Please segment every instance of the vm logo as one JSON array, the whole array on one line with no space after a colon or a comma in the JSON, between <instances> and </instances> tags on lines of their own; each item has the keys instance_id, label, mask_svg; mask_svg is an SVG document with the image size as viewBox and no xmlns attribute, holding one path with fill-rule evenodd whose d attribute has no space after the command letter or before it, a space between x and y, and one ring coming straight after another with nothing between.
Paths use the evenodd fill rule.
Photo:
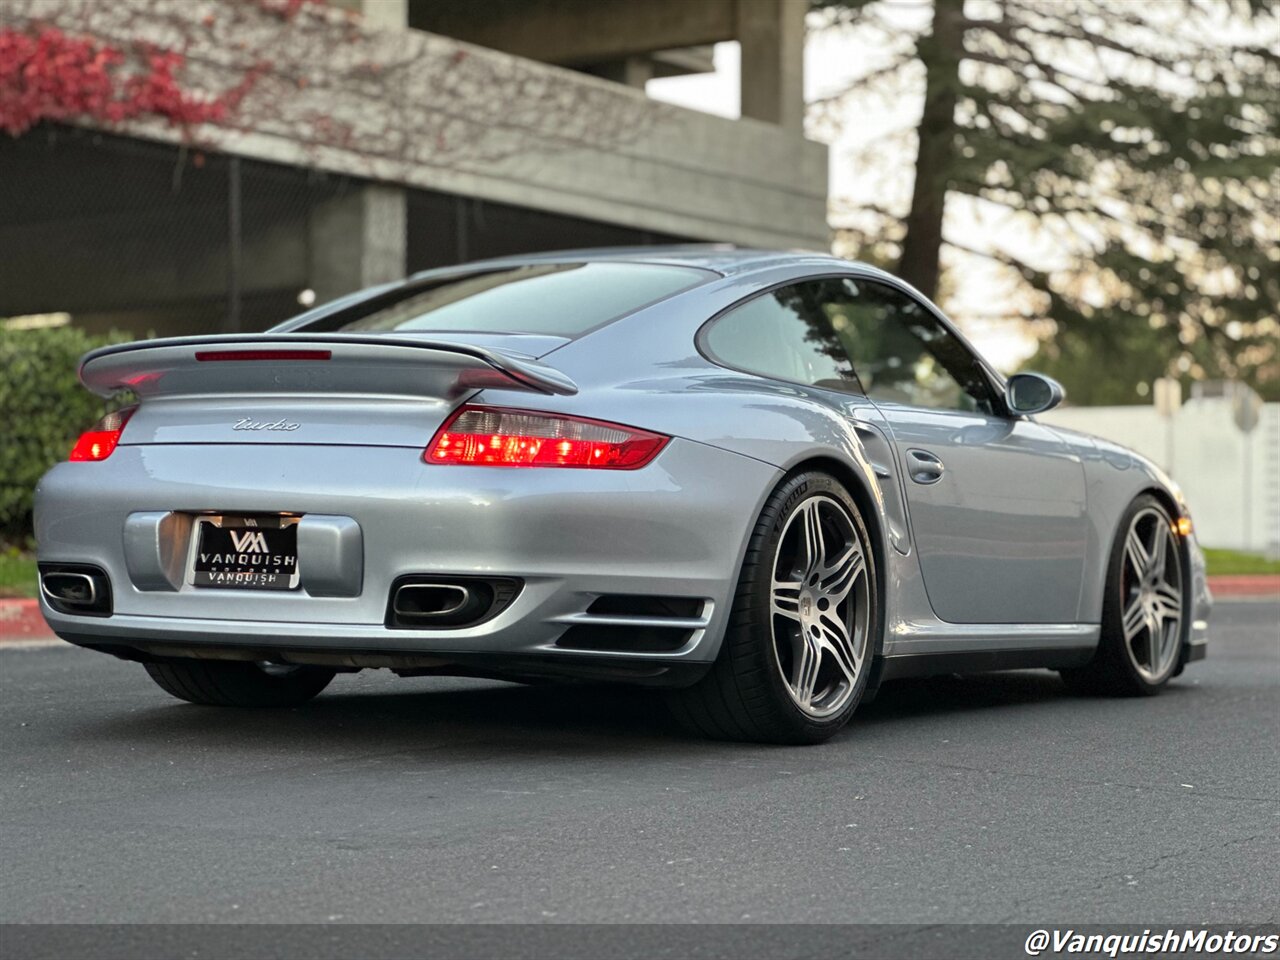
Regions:
<instances>
[{"instance_id":1,"label":"vm logo","mask_svg":"<svg viewBox=\"0 0 1280 960\"><path fill-rule=\"evenodd\" d=\"M231 530L230 535L237 552L267 553L268 549L265 539L265 534L261 531L245 530L241 531Z\"/></svg>"}]
</instances>

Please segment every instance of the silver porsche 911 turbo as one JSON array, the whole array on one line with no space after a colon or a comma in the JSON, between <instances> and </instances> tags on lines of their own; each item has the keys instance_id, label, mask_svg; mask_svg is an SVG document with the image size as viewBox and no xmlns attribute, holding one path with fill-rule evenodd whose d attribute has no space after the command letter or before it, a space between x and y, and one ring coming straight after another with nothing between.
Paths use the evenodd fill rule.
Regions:
<instances>
[{"instance_id":1,"label":"silver porsche 911 turbo","mask_svg":"<svg viewBox=\"0 0 1280 960\"><path fill-rule=\"evenodd\" d=\"M931 303L884 271L826 256L692 247L603 250L508 258L431 271L334 301L262 334L164 339L101 348L83 358L81 381L104 398L127 391L134 403L108 415L38 485L36 515L43 612L58 635L76 644L139 662L166 692L195 704L293 706L318 694L338 672L387 667L399 674L614 681L664 687L674 714L695 731L717 738L802 743L831 737L884 680L911 675L1038 667L1058 670L1072 689L1128 695L1154 693L1205 652L1210 598L1187 507L1177 487L1156 466L1117 445L1036 422L1063 397L1057 383L1032 373L1000 378Z\"/></svg>"}]
</instances>

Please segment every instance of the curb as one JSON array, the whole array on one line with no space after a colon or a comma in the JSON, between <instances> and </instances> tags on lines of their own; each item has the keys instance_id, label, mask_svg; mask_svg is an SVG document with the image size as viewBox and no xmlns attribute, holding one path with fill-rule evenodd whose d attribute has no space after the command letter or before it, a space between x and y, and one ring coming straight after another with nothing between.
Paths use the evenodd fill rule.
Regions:
<instances>
[{"instance_id":1,"label":"curb","mask_svg":"<svg viewBox=\"0 0 1280 960\"><path fill-rule=\"evenodd\" d=\"M1259 575L1232 575L1210 576L1208 580L1210 590L1216 598L1240 596L1280 596L1280 574L1261 574Z\"/></svg>"},{"instance_id":2,"label":"curb","mask_svg":"<svg viewBox=\"0 0 1280 960\"><path fill-rule=\"evenodd\" d=\"M38 601L34 599L14 599L0 598L0 644L24 644L34 641L52 641L56 639L49 628L40 611Z\"/></svg>"}]
</instances>

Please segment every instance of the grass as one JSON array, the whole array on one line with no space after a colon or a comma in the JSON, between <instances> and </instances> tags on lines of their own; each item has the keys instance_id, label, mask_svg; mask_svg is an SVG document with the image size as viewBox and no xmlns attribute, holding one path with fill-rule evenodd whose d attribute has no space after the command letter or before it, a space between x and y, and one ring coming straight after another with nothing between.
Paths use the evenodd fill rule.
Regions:
<instances>
[{"instance_id":1,"label":"grass","mask_svg":"<svg viewBox=\"0 0 1280 960\"><path fill-rule=\"evenodd\" d=\"M1268 560L1263 556L1230 550L1205 548L1205 552L1208 574L1213 575L1269 574L1280 574L1280 560Z\"/></svg>"},{"instance_id":2,"label":"grass","mask_svg":"<svg viewBox=\"0 0 1280 960\"><path fill-rule=\"evenodd\" d=\"M33 555L10 548L0 550L0 597L35 597L37 593L36 561ZM1280 574L1280 561L1270 560L1258 555L1218 549L1205 549L1209 575L1262 574Z\"/></svg>"},{"instance_id":3,"label":"grass","mask_svg":"<svg viewBox=\"0 0 1280 960\"><path fill-rule=\"evenodd\" d=\"M37 580L36 561L34 555L13 549L0 549L0 597L37 597Z\"/></svg>"}]
</instances>

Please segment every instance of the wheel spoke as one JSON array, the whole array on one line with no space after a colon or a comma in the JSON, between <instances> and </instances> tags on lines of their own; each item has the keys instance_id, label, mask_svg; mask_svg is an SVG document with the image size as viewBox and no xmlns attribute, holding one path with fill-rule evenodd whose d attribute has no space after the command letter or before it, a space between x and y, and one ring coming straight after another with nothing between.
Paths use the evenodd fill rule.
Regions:
<instances>
[{"instance_id":1,"label":"wheel spoke","mask_svg":"<svg viewBox=\"0 0 1280 960\"><path fill-rule=\"evenodd\" d=\"M1124 611L1122 622L1125 639L1131 642L1137 634L1148 623L1147 611L1141 600L1141 596L1134 596Z\"/></svg>"},{"instance_id":2,"label":"wheel spoke","mask_svg":"<svg viewBox=\"0 0 1280 960\"><path fill-rule=\"evenodd\" d=\"M803 528L806 553L805 573L808 575L820 569L824 562L825 554L825 546L818 501L811 501L803 507Z\"/></svg>"},{"instance_id":3,"label":"wheel spoke","mask_svg":"<svg viewBox=\"0 0 1280 960\"><path fill-rule=\"evenodd\" d=\"M1165 634L1164 623L1157 614L1153 614L1150 635L1149 647L1150 659L1149 667L1153 674L1158 674L1162 665L1164 657Z\"/></svg>"},{"instance_id":4,"label":"wheel spoke","mask_svg":"<svg viewBox=\"0 0 1280 960\"><path fill-rule=\"evenodd\" d=\"M1162 600L1167 608L1176 612L1180 612L1181 608L1181 592L1178 587L1171 584L1164 580L1160 580L1156 584L1154 589L1157 597Z\"/></svg>"},{"instance_id":5,"label":"wheel spoke","mask_svg":"<svg viewBox=\"0 0 1280 960\"><path fill-rule=\"evenodd\" d=\"M806 634L801 636L797 646L792 682L792 688L798 702L802 708L808 708L813 699L818 677L822 651L816 639Z\"/></svg>"},{"instance_id":6,"label":"wheel spoke","mask_svg":"<svg viewBox=\"0 0 1280 960\"><path fill-rule=\"evenodd\" d=\"M1126 540L1126 553L1134 572L1138 579L1142 579L1146 574L1150 564L1150 556L1146 547L1142 540L1135 524L1129 531Z\"/></svg>"},{"instance_id":7,"label":"wheel spoke","mask_svg":"<svg viewBox=\"0 0 1280 960\"><path fill-rule=\"evenodd\" d=\"M799 608L802 584L798 581L774 581L771 586L771 613L791 619L799 622L800 617Z\"/></svg>"},{"instance_id":8,"label":"wheel spoke","mask_svg":"<svg viewBox=\"0 0 1280 960\"><path fill-rule=\"evenodd\" d=\"M822 632L825 647L831 654L833 659L850 684L855 683L861 659L857 654L847 626L832 610L820 618L820 628Z\"/></svg>"},{"instance_id":9,"label":"wheel spoke","mask_svg":"<svg viewBox=\"0 0 1280 960\"><path fill-rule=\"evenodd\" d=\"M1164 529L1157 527L1151 552L1148 573L1153 579L1163 579L1165 572L1169 535Z\"/></svg>"},{"instance_id":10,"label":"wheel spoke","mask_svg":"<svg viewBox=\"0 0 1280 960\"><path fill-rule=\"evenodd\" d=\"M849 545L840 558L825 568L819 585L821 589L834 605L839 603L847 597L857 579L865 568L865 558L859 545L855 542Z\"/></svg>"},{"instance_id":11,"label":"wheel spoke","mask_svg":"<svg viewBox=\"0 0 1280 960\"><path fill-rule=\"evenodd\" d=\"M1178 621L1181 617L1181 596L1179 590L1166 582L1162 581L1156 585L1155 592L1156 607L1163 620Z\"/></svg>"}]
</instances>

